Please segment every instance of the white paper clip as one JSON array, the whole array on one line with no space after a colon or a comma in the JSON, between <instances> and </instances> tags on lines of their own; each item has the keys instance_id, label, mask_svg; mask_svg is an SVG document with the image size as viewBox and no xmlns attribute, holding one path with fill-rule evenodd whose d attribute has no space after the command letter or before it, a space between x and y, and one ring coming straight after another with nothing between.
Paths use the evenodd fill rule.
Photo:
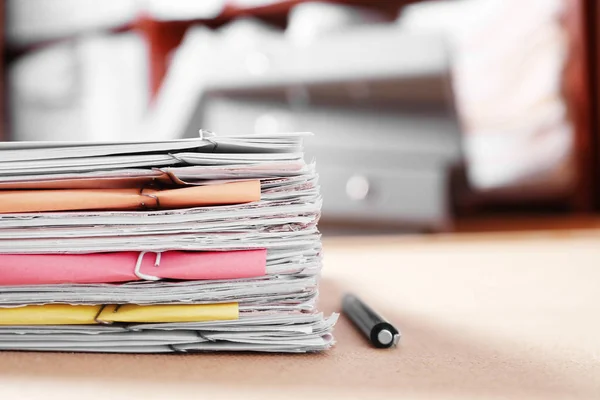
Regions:
<instances>
[{"instance_id":1,"label":"white paper clip","mask_svg":"<svg viewBox=\"0 0 600 400\"><path fill-rule=\"evenodd\" d=\"M204 140L210 143L214 146L212 150L213 152L217 149L218 145L218 144L213 138L217 135L213 132L201 129L200 128L199 133L200 140Z\"/></svg>"},{"instance_id":2,"label":"white paper clip","mask_svg":"<svg viewBox=\"0 0 600 400\"><path fill-rule=\"evenodd\" d=\"M145 188L140 189L140 195L143 196L148 197L154 200L156 204L155 207L149 207L146 203L142 201L140 205L143 209L151 210L155 209L157 210L161 208L160 204L160 200L158 196L153 194L144 193Z\"/></svg>"},{"instance_id":3,"label":"white paper clip","mask_svg":"<svg viewBox=\"0 0 600 400\"><path fill-rule=\"evenodd\" d=\"M141 266L143 259L144 255L149 252L144 251L139 254L134 271L135 275L139 278L143 280L154 281L160 280L162 278L142 273L141 270ZM154 266L157 267L160 265L161 256L161 252L152 252L156 254L156 257Z\"/></svg>"},{"instance_id":4,"label":"white paper clip","mask_svg":"<svg viewBox=\"0 0 600 400\"><path fill-rule=\"evenodd\" d=\"M209 140L210 142L210 138L212 138L216 136L216 135L214 132L202 129L199 129L199 136L200 140Z\"/></svg>"}]
</instances>

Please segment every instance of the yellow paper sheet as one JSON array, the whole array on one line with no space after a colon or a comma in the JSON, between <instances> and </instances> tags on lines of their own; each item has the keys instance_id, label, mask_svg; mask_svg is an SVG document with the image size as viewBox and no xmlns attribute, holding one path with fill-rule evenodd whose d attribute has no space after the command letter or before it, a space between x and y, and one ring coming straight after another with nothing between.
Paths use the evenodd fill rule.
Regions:
<instances>
[{"instance_id":1,"label":"yellow paper sheet","mask_svg":"<svg viewBox=\"0 0 600 400\"><path fill-rule=\"evenodd\" d=\"M97 318L98 321L105 322L150 322L154 323L169 322L195 322L219 320L234 320L238 319L238 307L237 303L223 303L221 304L211 304L193 305L189 304L167 305L144 305L146 306L128 304L120 306L110 305L105 307Z\"/></svg>"},{"instance_id":2,"label":"yellow paper sheet","mask_svg":"<svg viewBox=\"0 0 600 400\"><path fill-rule=\"evenodd\" d=\"M73 325L124 322L138 323L177 322L198 322L222 320L234 320L239 318L238 303L224 303L220 304L208 304L194 305L184 304L162 305L147 305L143 306L137 305L104 305L65 305L61 304L39 305L34 305L12 308L0 308L0 325Z\"/></svg>"},{"instance_id":3,"label":"yellow paper sheet","mask_svg":"<svg viewBox=\"0 0 600 400\"><path fill-rule=\"evenodd\" d=\"M0 308L0 325L69 325L96 324L95 318L103 307L99 305L90 306L86 305L72 305L50 304L48 305L34 305L12 308Z\"/></svg>"}]
</instances>

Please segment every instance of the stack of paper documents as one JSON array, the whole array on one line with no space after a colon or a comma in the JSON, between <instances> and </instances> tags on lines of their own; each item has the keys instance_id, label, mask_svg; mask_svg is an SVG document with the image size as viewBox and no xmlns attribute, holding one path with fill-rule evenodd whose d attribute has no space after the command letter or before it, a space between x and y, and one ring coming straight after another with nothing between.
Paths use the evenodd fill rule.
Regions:
<instances>
[{"instance_id":1,"label":"stack of paper documents","mask_svg":"<svg viewBox=\"0 0 600 400\"><path fill-rule=\"evenodd\" d=\"M288 134L221 137L203 133L199 139L137 143L72 143L20 142L0 144L0 349L23 350L123 352L179 352L220 350L249 351L301 352L326 350L334 344L331 334L337 315L326 318L315 309L321 260L321 243L317 223L322 205L314 165L304 163L302 149L303 134Z\"/></svg>"}]
</instances>

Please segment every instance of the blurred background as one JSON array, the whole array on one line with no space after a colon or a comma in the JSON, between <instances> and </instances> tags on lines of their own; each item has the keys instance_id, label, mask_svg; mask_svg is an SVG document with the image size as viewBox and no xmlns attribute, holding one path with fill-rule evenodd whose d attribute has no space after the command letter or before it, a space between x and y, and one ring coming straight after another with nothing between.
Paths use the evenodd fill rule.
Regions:
<instances>
[{"instance_id":1,"label":"blurred background","mask_svg":"<svg viewBox=\"0 0 600 400\"><path fill-rule=\"evenodd\" d=\"M590 224L600 207L600 28L600 8L594 0L442 0L427 1L175 0L1 0L4 20L1 44L3 48L1 140L84 140L88 141L173 139L196 136L200 128L220 134L311 131L317 134L306 145L307 158L317 160L324 199L322 226L325 233L431 231L435 232L509 229L516 226L542 226L558 219L565 224Z\"/></svg>"}]
</instances>

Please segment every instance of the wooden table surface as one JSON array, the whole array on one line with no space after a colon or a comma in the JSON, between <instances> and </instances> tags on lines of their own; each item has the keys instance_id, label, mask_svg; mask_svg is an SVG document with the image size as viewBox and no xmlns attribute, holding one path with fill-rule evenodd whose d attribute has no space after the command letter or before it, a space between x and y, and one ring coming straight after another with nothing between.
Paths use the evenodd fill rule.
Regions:
<instances>
[{"instance_id":1,"label":"wooden table surface","mask_svg":"<svg viewBox=\"0 0 600 400\"><path fill-rule=\"evenodd\" d=\"M326 312L338 311L341 294L348 290L356 292L401 328L403 334L399 348L389 350L372 349L343 317L335 328L337 346L328 353L308 355L205 354L193 355L127 355L0 352L0 399L20 398L71 399L122 398L169 399L210 397L215 399L356 398L478 399L482 398L549 399L600 399L600 230L554 232L353 238L325 240L325 267L321 284L322 307Z\"/></svg>"}]
</instances>

